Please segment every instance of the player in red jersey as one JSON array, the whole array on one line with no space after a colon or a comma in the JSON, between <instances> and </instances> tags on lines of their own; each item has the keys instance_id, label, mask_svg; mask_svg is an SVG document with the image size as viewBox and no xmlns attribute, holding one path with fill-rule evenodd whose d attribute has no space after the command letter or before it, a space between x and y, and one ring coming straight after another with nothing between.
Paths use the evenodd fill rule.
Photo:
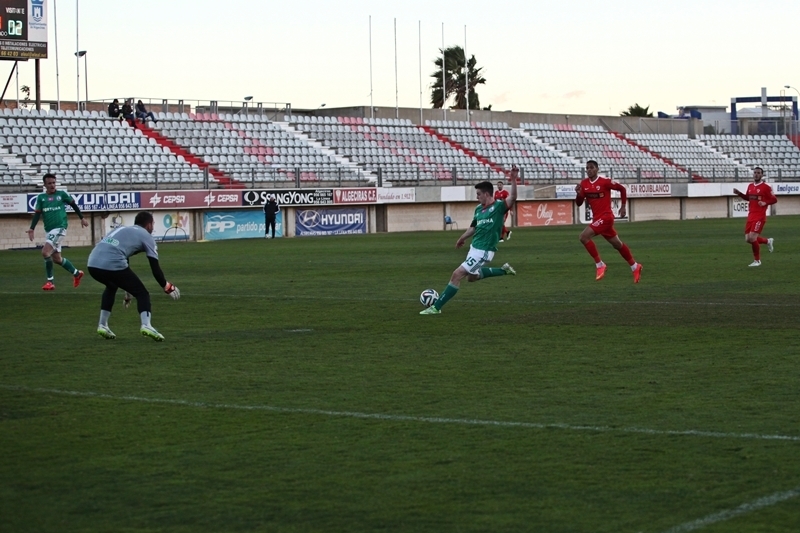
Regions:
<instances>
[{"instance_id":1,"label":"player in red jersey","mask_svg":"<svg viewBox=\"0 0 800 533\"><path fill-rule=\"evenodd\" d=\"M504 185L502 181L497 181L497 189L494 194L494 200L496 201L500 200L504 201L508 198L509 194L508 190L504 190ZM510 211L507 210L504 215L503 224L501 227L500 242L504 242L506 239L510 239L511 231L507 227L505 223Z\"/></svg>"},{"instance_id":2,"label":"player in red jersey","mask_svg":"<svg viewBox=\"0 0 800 533\"><path fill-rule=\"evenodd\" d=\"M761 237L761 233L766 223L766 214L768 206L776 203L777 199L773 193L771 187L763 181L764 171L759 167L755 167L753 175L753 183L749 184L745 195L737 189L733 190L734 194L749 202L749 210L745 230L745 240L752 245L754 260L749 266L756 267L761 266L760 255L760 244L767 244L770 252L774 251L774 239Z\"/></svg>"},{"instance_id":3,"label":"player in red jersey","mask_svg":"<svg viewBox=\"0 0 800 533\"><path fill-rule=\"evenodd\" d=\"M576 203L579 207L586 199L594 220L580 235L580 240L596 263L596 280L600 280L605 276L606 266L592 240L596 235L602 235L620 254L630 264L633 275L634 283L639 283L642 269L642 265L635 261L628 247L619 238L614 228L615 217L611 205L611 190L620 191L621 198L620 217L625 217L627 192L624 186L608 178L598 176L599 167L596 161L590 159L586 164L587 178L582 180L576 187Z\"/></svg>"}]
</instances>

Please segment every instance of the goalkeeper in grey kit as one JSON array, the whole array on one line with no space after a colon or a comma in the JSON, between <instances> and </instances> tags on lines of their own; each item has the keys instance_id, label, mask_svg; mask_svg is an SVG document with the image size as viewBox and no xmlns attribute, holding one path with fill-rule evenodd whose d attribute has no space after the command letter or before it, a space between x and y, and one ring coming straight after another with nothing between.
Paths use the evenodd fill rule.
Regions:
<instances>
[{"instance_id":1,"label":"goalkeeper in grey kit","mask_svg":"<svg viewBox=\"0 0 800 533\"><path fill-rule=\"evenodd\" d=\"M140 279L130 268L128 260L131 256L144 251L150 264L153 275L158 283L173 300L180 299L180 292L177 287L167 281L159 265L157 246L152 235L154 220L150 212L139 212L135 218L134 226L121 226L108 233L95 247L90 254L87 262L90 275L106 287L102 296L100 318L96 333L107 339L113 339L117 336L109 329L108 322L114 303L117 290L122 289L137 299L137 306L141 319L140 333L157 341L163 341L165 337L151 325L151 303L149 293Z\"/></svg>"}]
</instances>

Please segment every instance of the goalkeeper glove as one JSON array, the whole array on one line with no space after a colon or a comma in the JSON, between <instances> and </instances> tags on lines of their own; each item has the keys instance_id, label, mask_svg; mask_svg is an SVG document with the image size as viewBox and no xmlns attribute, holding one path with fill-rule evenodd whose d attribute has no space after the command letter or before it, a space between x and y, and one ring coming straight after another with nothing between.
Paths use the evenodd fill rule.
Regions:
<instances>
[{"instance_id":1,"label":"goalkeeper glove","mask_svg":"<svg viewBox=\"0 0 800 533\"><path fill-rule=\"evenodd\" d=\"M173 300L178 300L180 297L180 292L178 288L174 285L168 282L167 283L164 288L165 293L169 295Z\"/></svg>"}]
</instances>

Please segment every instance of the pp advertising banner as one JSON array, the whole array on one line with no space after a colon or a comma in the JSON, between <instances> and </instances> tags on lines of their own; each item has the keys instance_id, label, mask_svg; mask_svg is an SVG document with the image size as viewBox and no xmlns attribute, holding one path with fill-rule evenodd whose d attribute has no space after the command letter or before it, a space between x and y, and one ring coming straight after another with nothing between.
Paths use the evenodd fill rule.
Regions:
<instances>
[{"instance_id":1,"label":"pp advertising banner","mask_svg":"<svg viewBox=\"0 0 800 533\"><path fill-rule=\"evenodd\" d=\"M366 208L336 209L318 209L296 209L296 236L334 235L347 234L363 234L367 233L366 216Z\"/></svg>"},{"instance_id":2,"label":"pp advertising banner","mask_svg":"<svg viewBox=\"0 0 800 533\"><path fill-rule=\"evenodd\" d=\"M266 230L266 224L263 211L257 210L239 210L235 211L215 211L204 213L203 220L205 240L221 240L251 238L264 238ZM275 234L276 238L283 237L283 212L278 212L276 219L276 225Z\"/></svg>"},{"instance_id":3,"label":"pp advertising banner","mask_svg":"<svg viewBox=\"0 0 800 533\"><path fill-rule=\"evenodd\" d=\"M540 202L517 202L517 226L538 226L561 225L568 225L573 223L573 202L569 201L544 201Z\"/></svg>"},{"instance_id":4,"label":"pp advertising banner","mask_svg":"<svg viewBox=\"0 0 800 533\"><path fill-rule=\"evenodd\" d=\"M79 193L70 193L79 209L86 212L95 211L139 210L144 208L141 200L141 196L139 192L122 191L120 192L101 192ZM27 194L28 212L33 212L36 200L37 194ZM67 212L73 212L72 208L67 206Z\"/></svg>"},{"instance_id":5,"label":"pp advertising banner","mask_svg":"<svg viewBox=\"0 0 800 533\"><path fill-rule=\"evenodd\" d=\"M174 211L175 212L153 212L154 226L152 234L155 240L159 242L188 241L192 239L191 217L191 213ZM104 228L106 234L110 231L120 226L133 226L137 212L113 212L104 221Z\"/></svg>"}]
</instances>

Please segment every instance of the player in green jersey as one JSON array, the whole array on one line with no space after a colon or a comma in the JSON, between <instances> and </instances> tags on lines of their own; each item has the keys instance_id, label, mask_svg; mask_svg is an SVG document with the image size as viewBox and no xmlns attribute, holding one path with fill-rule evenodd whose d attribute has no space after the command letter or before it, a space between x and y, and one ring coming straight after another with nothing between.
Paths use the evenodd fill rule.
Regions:
<instances>
[{"instance_id":1,"label":"player in green jersey","mask_svg":"<svg viewBox=\"0 0 800 533\"><path fill-rule=\"evenodd\" d=\"M425 315L441 313L441 309L459 290L461 281L465 278L470 282L497 276L516 275L516 271L506 262L500 269L483 266L491 261L496 251L505 214L514 206L517 196L517 183L519 176L519 169L514 165L510 174L511 190L506 200L494 200L492 183L487 181L479 183L475 186L479 203L475 210L473 221L470 226L456 242L456 248L461 248L468 238L472 237L470 249L466 259L452 274L448 285L435 304L419 313Z\"/></svg>"},{"instance_id":2,"label":"player in green jersey","mask_svg":"<svg viewBox=\"0 0 800 533\"><path fill-rule=\"evenodd\" d=\"M56 190L56 177L52 174L45 174L43 180L46 191L37 196L34 209L35 213L30 228L27 232L31 242L34 238L34 230L40 218L43 218L44 227L46 234L46 241L41 251L45 262L47 281L42 289L48 291L55 289L53 271L53 263L58 264L73 275L73 286L78 287L84 274L82 270L78 270L68 259L61 257L61 246L66 234L68 224L66 205L70 205L80 218L82 227L87 227L88 223L84 218L73 198L66 192Z\"/></svg>"}]
</instances>

